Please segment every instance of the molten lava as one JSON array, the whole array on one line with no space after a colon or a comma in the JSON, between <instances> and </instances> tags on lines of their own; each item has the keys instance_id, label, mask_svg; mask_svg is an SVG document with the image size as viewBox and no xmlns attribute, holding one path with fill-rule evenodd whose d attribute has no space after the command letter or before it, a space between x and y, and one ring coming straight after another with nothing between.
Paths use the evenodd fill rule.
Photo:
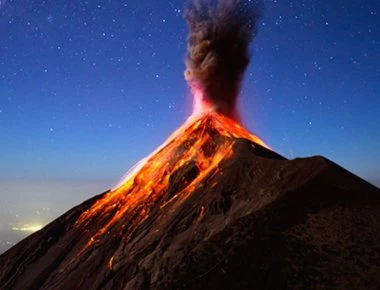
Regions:
<instances>
[{"instance_id":1,"label":"molten lava","mask_svg":"<svg viewBox=\"0 0 380 290\"><path fill-rule=\"evenodd\" d=\"M81 215L76 224L85 230L88 224L98 221L102 223L102 227L94 233L81 252L85 251L91 245L100 241L105 235L115 232L115 228L111 231L112 227L118 227L117 232L124 238L128 238L141 223L148 218L152 210L163 210L170 204L170 211L178 207L196 187L212 176L224 173L219 168L219 164L231 155L233 139L244 138L262 146L267 147L258 137L250 133L242 126L235 121L215 111L207 110L203 106L202 113L192 115L165 143L149 156L141 161L118 186L99 200L88 210ZM178 177L180 175L182 187L171 189L171 179ZM181 172L181 168L192 168L187 172ZM112 268L112 260L108 263ZM204 208L199 214L203 215Z\"/></svg>"}]
</instances>

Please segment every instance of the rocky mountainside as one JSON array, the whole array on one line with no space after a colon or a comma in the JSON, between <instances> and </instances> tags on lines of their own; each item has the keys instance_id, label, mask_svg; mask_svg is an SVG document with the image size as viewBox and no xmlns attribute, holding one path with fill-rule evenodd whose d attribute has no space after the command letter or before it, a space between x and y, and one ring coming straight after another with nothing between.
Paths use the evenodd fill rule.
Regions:
<instances>
[{"instance_id":1,"label":"rocky mountainside","mask_svg":"<svg viewBox=\"0 0 380 290\"><path fill-rule=\"evenodd\" d=\"M7 289L380 289L380 190L321 156L288 160L266 148L243 128L220 116L210 114L185 125L160 148L135 169L120 187L97 196L72 209L39 231L33 234L0 256L0 289Z\"/></svg>"}]
</instances>

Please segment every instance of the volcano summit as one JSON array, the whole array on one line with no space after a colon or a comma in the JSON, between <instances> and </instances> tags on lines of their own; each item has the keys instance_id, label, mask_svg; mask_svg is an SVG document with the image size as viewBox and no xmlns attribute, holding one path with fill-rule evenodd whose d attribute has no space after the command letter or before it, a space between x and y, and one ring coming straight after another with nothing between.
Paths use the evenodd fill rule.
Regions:
<instances>
[{"instance_id":1,"label":"volcano summit","mask_svg":"<svg viewBox=\"0 0 380 290\"><path fill-rule=\"evenodd\" d=\"M260 14L250 10L243 18L242 13L248 9L248 1L224 0L214 8L201 5L202 1L195 1L186 13L190 31L186 76L195 98L195 112L162 146L138 164L116 188L96 196L71 210L39 231L33 234L0 256L0 289L219 289L380 289L380 190L321 156L289 160L272 151L260 138L248 132L240 123L235 104L241 79L248 61L247 48Z\"/></svg>"}]
</instances>

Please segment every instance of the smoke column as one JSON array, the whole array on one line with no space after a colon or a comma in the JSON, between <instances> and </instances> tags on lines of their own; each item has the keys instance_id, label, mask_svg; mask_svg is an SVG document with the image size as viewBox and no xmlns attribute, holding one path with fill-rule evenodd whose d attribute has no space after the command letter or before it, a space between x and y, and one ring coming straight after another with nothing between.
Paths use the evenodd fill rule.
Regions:
<instances>
[{"instance_id":1,"label":"smoke column","mask_svg":"<svg viewBox=\"0 0 380 290\"><path fill-rule=\"evenodd\" d=\"M189 28L189 34L187 44L186 66L185 77L194 95L195 111L210 107L236 120L239 120L236 108L236 103L244 73L250 61L248 47L257 32L257 24L261 16L261 9L250 1L228 0L209 1L205 0L193 0L186 7L184 16Z\"/></svg>"}]
</instances>

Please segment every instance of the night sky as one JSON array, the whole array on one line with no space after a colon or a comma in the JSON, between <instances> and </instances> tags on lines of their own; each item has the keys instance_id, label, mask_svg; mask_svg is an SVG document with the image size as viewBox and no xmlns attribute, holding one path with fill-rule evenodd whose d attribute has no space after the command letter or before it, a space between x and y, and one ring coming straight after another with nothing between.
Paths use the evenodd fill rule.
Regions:
<instances>
[{"instance_id":1,"label":"night sky","mask_svg":"<svg viewBox=\"0 0 380 290\"><path fill-rule=\"evenodd\" d=\"M184 1L131 0L127 1L54 1L0 0L0 248L0 252L37 227L45 224L78 203L113 186L132 165L155 149L191 114L191 95L183 77L187 30L183 17ZM297 1L264 1L264 16L259 25L259 33L252 46L253 58L246 75L239 105L244 124L276 151L288 158L316 155L323 155L358 175L380 186L380 4L378 0L354 1L301 0Z\"/></svg>"}]
</instances>

